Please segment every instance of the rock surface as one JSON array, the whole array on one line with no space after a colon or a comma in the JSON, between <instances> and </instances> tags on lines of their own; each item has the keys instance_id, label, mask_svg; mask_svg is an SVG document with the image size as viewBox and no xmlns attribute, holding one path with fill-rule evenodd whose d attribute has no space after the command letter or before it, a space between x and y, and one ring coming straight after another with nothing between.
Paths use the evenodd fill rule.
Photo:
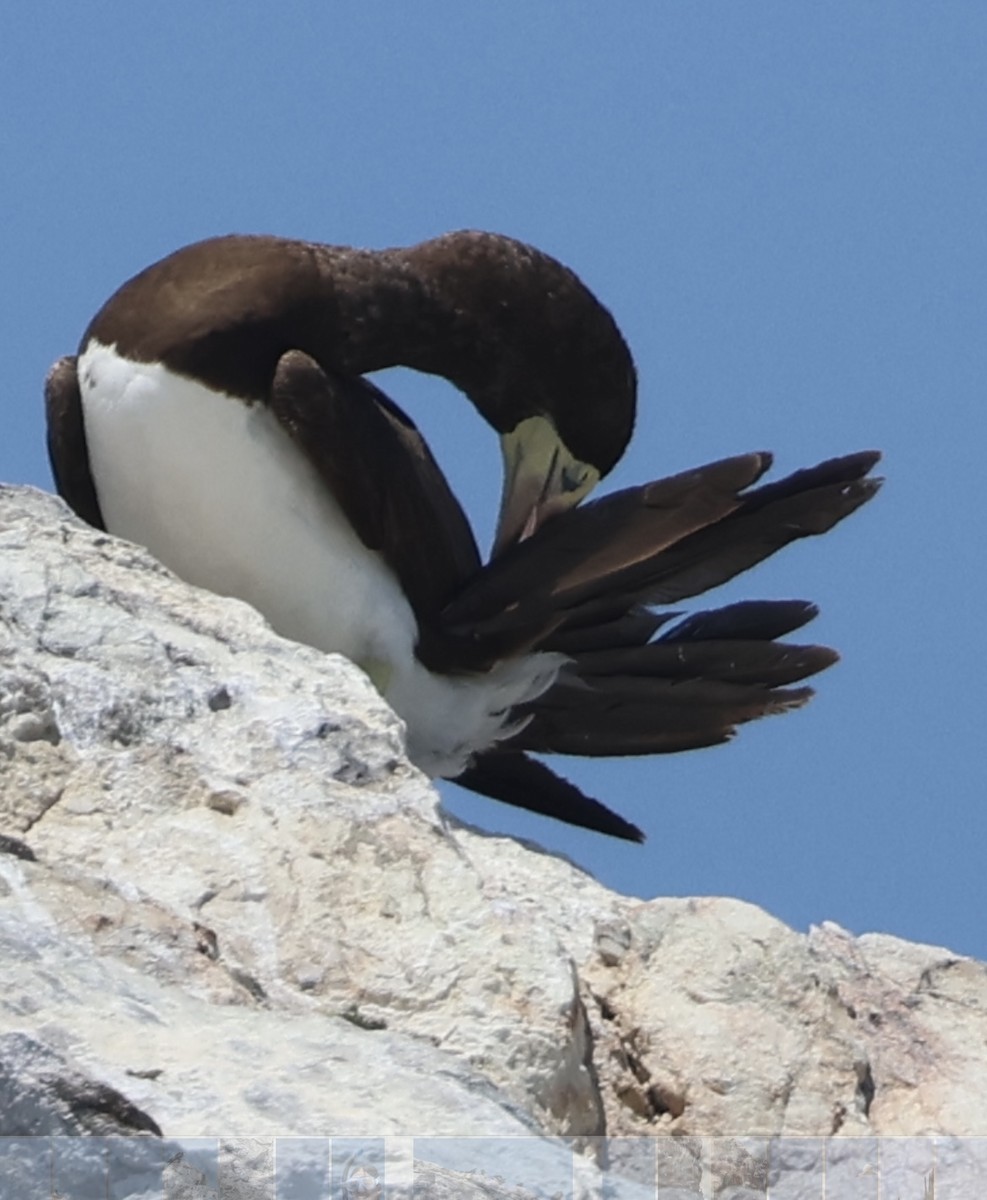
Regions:
<instances>
[{"instance_id":1,"label":"rock surface","mask_svg":"<svg viewBox=\"0 0 987 1200\"><path fill-rule=\"evenodd\" d=\"M401 725L351 664L277 638L248 606L185 586L139 549L79 524L56 498L27 488L0 488L0 1033L27 1037L158 1124L166 1135L474 1135L773 1136L987 1134L987 968L942 949L823 926L801 935L751 905L724 898L634 900L611 893L569 863L512 840L488 836L445 817L429 784L403 759ZM0 1106L0 1133L18 1131Z\"/></svg>"}]
</instances>

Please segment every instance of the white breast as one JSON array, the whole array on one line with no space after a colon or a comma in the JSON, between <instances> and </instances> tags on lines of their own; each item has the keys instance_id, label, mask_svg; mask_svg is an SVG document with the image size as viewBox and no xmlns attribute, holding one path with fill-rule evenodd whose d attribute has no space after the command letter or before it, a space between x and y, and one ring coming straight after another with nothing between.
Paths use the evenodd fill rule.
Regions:
<instances>
[{"instance_id":1,"label":"white breast","mask_svg":"<svg viewBox=\"0 0 987 1200\"><path fill-rule=\"evenodd\" d=\"M160 365L135 363L93 340L79 358L78 368L90 461L101 509L108 531L148 547L158 559L190 583L243 599L258 609L281 635L347 657L366 669L408 728L408 755L430 775L455 775L465 768L471 754L508 734L503 710L541 693L554 679L561 659L554 655L532 655L502 665L487 675L455 678L431 674L414 658L417 622L395 576L377 553L365 548L310 464L263 404L249 405L170 372Z\"/></svg>"}]
</instances>

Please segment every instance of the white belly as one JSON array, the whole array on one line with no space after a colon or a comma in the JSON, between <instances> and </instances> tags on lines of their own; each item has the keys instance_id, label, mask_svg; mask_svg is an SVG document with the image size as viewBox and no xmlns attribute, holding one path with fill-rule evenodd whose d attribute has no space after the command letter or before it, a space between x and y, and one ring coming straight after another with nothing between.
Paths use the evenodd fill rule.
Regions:
<instances>
[{"instance_id":1,"label":"white belly","mask_svg":"<svg viewBox=\"0 0 987 1200\"><path fill-rule=\"evenodd\" d=\"M146 546L158 559L188 582L250 602L282 636L348 657L367 671L408 728L408 756L431 775L455 775L465 768L472 753L509 734L503 710L541 693L553 680L561 660L555 655L533 655L505 664L487 675L455 678L430 674L414 656L418 624L397 580L380 555L364 547L312 467L264 404L248 405L167 371L160 365L135 363L92 341L77 363L89 453L102 515L110 532Z\"/></svg>"}]
</instances>

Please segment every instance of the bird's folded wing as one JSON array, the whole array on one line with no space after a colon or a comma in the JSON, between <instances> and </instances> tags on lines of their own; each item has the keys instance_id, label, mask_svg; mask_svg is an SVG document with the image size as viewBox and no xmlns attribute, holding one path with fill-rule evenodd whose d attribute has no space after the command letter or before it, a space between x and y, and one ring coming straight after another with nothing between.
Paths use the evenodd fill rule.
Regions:
<instances>
[{"instance_id":1,"label":"bird's folded wing","mask_svg":"<svg viewBox=\"0 0 987 1200\"><path fill-rule=\"evenodd\" d=\"M52 366L45 380L45 399L47 422L47 445L53 474L58 492L81 518L96 528L106 530L89 464L80 390L78 381L76 356L67 356L60 359Z\"/></svg>"},{"instance_id":2,"label":"bird's folded wing","mask_svg":"<svg viewBox=\"0 0 987 1200\"><path fill-rule=\"evenodd\" d=\"M468 648L451 639L431 638L434 619L446 600L478 572L480 560L470 525L419 431L399 408L367 380L328 372L304 352L293 350L281 356L272 384L269 404L272 411L328 487L364 545L379 552L396 575L418 620L421 635L420 654L435 669L441 669L443 657L453 657L460 667L486 665L486 660L469 663Z\"/></svg>"}]
</instances>

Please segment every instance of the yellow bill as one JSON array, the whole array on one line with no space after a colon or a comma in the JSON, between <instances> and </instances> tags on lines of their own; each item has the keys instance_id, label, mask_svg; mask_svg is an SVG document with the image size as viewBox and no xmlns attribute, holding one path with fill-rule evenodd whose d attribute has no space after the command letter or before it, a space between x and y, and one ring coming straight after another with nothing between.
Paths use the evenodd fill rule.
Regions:
<instances>
[{"instance_id":1,"label":"yellow bill","mask_svg":"<svg viewBox=\"0 0 987 1200\"><path fill-rule=\"evenodd\" d=\"M504 482L499 518L492 551L492 557L531 535L545 520L578 504L599 482L600 474L597 469L575 458L561 440L552 422L544 416L533 416L523 420L511 431L500 437L504 463Z\"/></svg>"}]
</instances>

